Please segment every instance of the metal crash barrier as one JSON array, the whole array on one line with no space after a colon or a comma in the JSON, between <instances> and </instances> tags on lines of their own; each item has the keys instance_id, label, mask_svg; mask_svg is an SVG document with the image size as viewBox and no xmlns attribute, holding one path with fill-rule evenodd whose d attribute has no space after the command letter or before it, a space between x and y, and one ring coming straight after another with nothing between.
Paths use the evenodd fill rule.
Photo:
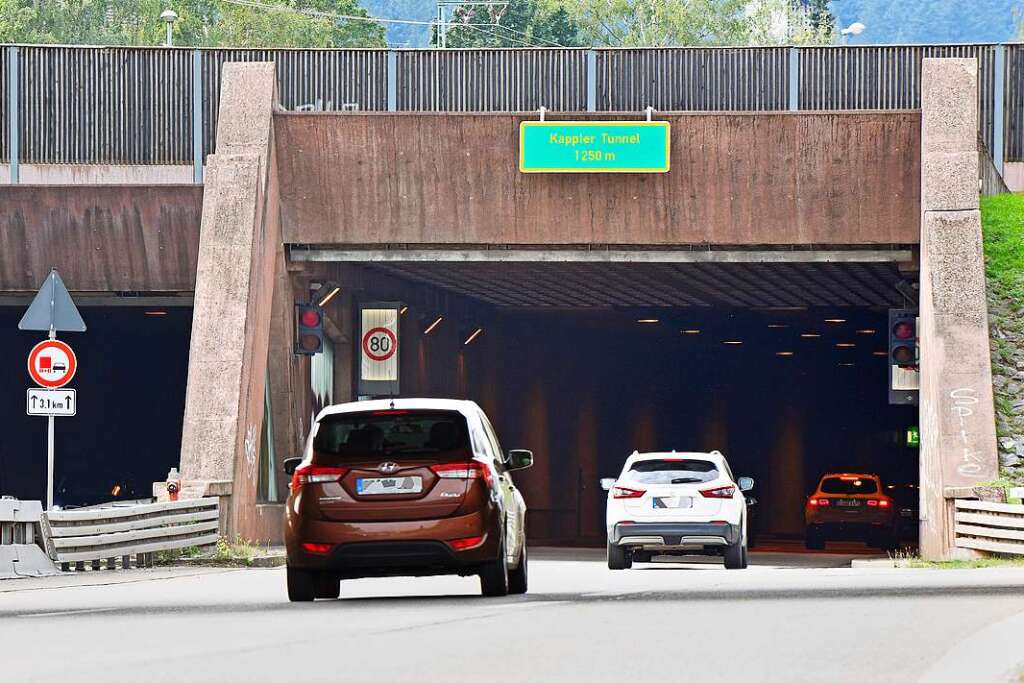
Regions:
<instances>
[{"instance_id":1,"label":"metal crash barrier","mask_svg":"<svg viewBox=\"0 0 1024 683\"><path fill-rule=\"evenodd\" d=\"M1001 554L1024 555L1024 505L982 501L957 498L954 503L955 507L955 543L956 547Z\"/></svg>"},{"instance_id":2,"label":"metal crash barrier","mask_svg":"<svg viewBox=\"0 0 1024 683\"><path fill-rule=\"evenodd\" d=\"M91 569L100 570L105 559L107 569L117 569L119 559L121 568L130 569L134 555L136 567L152 566L154 552L215 544L218 540L219 506L216 497L171 502L65 511L51 511L42 514L41 527L47 553L65 572L72 568L83 572L88 562Z\"/></svg>"},{"instance_id":3,"label":"metal crash barrier","mask_svg":"<svg viewBox=\"0 0 1024 683\"><path fill-rule=\"evenodd\" d=\"M42 503L38 501L24 501L8 497L0 498L0 579L9 578L46 576L57 574L56 569L39 544L39 529L42 512Z\"/></svg>"}]
</instances>

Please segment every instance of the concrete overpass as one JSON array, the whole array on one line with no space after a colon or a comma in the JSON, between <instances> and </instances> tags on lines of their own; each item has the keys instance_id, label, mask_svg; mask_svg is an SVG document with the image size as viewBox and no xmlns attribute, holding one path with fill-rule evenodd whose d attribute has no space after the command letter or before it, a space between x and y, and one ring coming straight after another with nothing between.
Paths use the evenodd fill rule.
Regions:
<instances>
[{"instance_id":1,"label":"concrete overpass","mask_svg":"<svg viewBox=\"0 0 1024 683\"><path fill-rule=\"evenodd\" d=\"M655 310L692 319L718 311L875 310L900 305L919 283L922 333L921 424L922 549L931 558L949 554L944 488L993 479L997 470L978 212L977 75L971 60L925 61L921 110L885 112L657 114L672 124L672 171L662 175L524 175L515 168L518 124L533 114L293 113L278 111L273 64L225 64L215 154L208 159L204 187L5 187L0 279L8 293L28 292L54 264L76 291L107 295L129 292L194 301L180 465L190 494L224 495L232 531L254 538L279 537L284 482L261 471L261 435L268 435L276 462L297 451L322 395L309 389L320 369L292 353L292 304L306 298L312 282L338 281L344 290L328 311L335 359L329 381L333 401L352 399L353 305L374 296L399 296L422 309L465 312L464 318L490 319L497 329L539 324L537 314L574 311L551 324L586 330L586 311ZM523 371L513 348L476 360L458 354L459 338L446 340L454 363L448 372L420 339L402 359L407 386L478 398L490 412L503 408L519 437L558 432L555 420L564 408L552 399L562 367L532 357L530 371L546 381L515 385ZM560 457L560 436L545 437L552 448L523 485L535 514L532 530L546 538L586 536L596 512L593 492L575 493L571 513L559 508L562 492L578 478L580 490L601 473L595 456L599 431L582 417L573 423L572 457ZM766 493L781 508L800 495L797 472L786 455L800 439L789 432L765 453L786 495ZM702 439L723 439L726 428L714 418ZM502 396L501 386L516 386L521 404ZM638 411L639 441L650 412ZM636 119L637 115L616 113L602 119ZM576 385L601 391L574 374ZM973 399L967 416L961 398ZM591 422L604 414L591 406ZM604 346L591 363L602 364Z\"/></svg>"}]
</instances>

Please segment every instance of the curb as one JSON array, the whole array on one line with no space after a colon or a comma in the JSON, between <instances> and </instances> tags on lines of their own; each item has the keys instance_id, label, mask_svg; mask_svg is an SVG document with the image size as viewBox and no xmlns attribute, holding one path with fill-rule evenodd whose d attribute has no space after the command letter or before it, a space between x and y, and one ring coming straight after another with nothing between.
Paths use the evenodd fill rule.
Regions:
<instances>
[{"instance_id":1,"label":"curb","mask_svg":"<svg viewBox=\"0 0 1024 683\"><path fill-rule=\"evenodd\" d=\"M284 566L287 560L285 555L273 555L271 556L262 556L246 559L228 559L220 560L212 558L180 558L163 565L167 567L206 567L229 568L273 568Z\"/></svg>"}]
</instances>

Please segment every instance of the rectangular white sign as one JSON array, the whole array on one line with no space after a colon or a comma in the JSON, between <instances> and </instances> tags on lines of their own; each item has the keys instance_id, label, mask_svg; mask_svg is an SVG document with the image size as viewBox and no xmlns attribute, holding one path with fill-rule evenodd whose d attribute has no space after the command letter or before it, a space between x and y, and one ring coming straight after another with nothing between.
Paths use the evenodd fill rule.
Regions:
<instances>
[{"instance_id":1,"label":"rectangular white sign","mask_svg":"<svg viewBox=\"0 0 1024 683\"><path fill-rule=\"evenodd\" d=\"M75 416L77 409L77 402L76 389L54 389L28 388L27 395L26 411L28 415L41 416Z\"/></svg>"},{"instance_id":2,"label":"rectangular white sign","mask_svg":"<svg viewBox=\"0 0 1024 683\"><path fill-rule=\"evenodd\" d=\"M364 381L387 382L397 381L399 376L399 354L398 327L399 311L394 308L364 308L361 312L361 323L362 331L360 343L360 379Z\"/></svg>"}]
</instances>

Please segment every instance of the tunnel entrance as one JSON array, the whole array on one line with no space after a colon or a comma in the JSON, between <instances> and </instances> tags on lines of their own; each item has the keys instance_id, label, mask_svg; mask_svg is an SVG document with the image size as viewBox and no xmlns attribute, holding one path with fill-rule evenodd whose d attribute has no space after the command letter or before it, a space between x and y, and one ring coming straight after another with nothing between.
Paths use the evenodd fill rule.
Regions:
<instances>
[{"instance_id":1,"label":"tunnel entrance","mask_svg":"<svg viewBox=\"0 0 1024 683\"><path fill-rule=\"evenodd\" d=\"M398 300L407 305L402 316L402 395L470 398L479 402L495 422L506 448L531 448L538 454L536 466L517 477L530 509L530 535L538 541L603 546L605 493L598 484L601 477L615 476L632 450L723 451L736 474L756 478L751 523L760 538L800 540L804 529L803 506L824 472L877 473L901 506L912 508L916 530L917 449L909 435L917 432L917 407L888 405L887 308L905 306L916 273L903 273L895 262L795 263L393 263L341 267L358 300Z\"/></svg>"},{"instance_id":2,"label":"tunnel entrance","mask_svg":"<svg viewBox=\"0 0 1024 683\"><path fill-rule=\"evenodd\" d=\"M179 460L192 313L192 306L170 305L166 302L124 301L125 305L111 296L101 303L84 296L75 297L88 331L57 335L71 345L78 359L78 370L69 387L77 390L78 404L76 416L55 419L55 453L54 504L63 507L94 505L109 501L150 498L154 481L162 481ZM0 492L17 498L41 500L46 499L46 418L25 415L26 388L33 385L24 368L29 351L46 333L19 331L0 336L0 351L11 370L0 375L0 409L6 428L0 443ZM0 326L14 332L31 299L26 299L23 305L0 305Z\"/></svg>"}]
</instances>

